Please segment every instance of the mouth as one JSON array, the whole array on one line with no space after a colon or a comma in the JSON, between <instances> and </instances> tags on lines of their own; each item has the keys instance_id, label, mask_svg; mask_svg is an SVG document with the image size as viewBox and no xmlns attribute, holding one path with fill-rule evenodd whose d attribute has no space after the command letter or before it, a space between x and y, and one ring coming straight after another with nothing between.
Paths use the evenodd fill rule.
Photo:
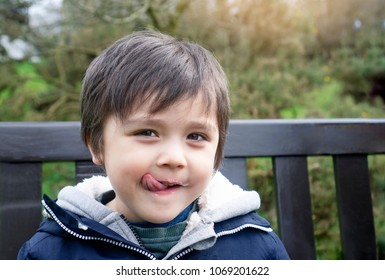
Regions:
<instances>
[{"instance_id":1,"label":"mouth","mask_svg":"<svg viewBox=\"0 0 385 280\"><path fill-rule=\"evenodd\" d=\"M187 184L185 184L179 181L175 180L158 180L150 174L147 173L142 177L141 182L143 187L147 190L153 192L159 192L167 190L175 189L181 187L187 186Z\"/></svg>"}]
</instances>

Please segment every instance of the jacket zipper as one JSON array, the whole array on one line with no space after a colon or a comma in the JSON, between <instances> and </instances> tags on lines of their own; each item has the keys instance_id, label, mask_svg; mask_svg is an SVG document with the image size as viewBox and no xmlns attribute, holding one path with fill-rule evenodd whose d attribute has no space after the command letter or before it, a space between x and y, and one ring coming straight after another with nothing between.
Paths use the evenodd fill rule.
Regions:
<instances>
[{"instance_id":1,"label":"jacket zipper","mask_svg":"<svg viewBox=\"0 0 385 280\"><path fill-rule=\"evenodd\" d=\"M270 232L272 231L272 228L269 228L260 226L253 224L246 224L242 225L233 229L220 232L216 234L216 236L217 238L228 235L235 234L247 228L255 228L263 231ZM174 257L170 260L177 260L194 250L195 249L189 248L187 248L187 249L179 253Z\"/></svg>"},{"instance_id":2,"label":"jacket zipper","mask_svg":"<svg viewBox=\"0 0 385 280\"><path fill-rule=\"evenodd\" d=\"M222 236L234 234L239 232L243 230L244 229L249 228L253 228L261 230L267 232L272 232L272 228L268 228L266 227L260 226L253 224L245 224L233 229L220 232L216 234L217 237L221 237Z\"/></svg>"},{"instance_id":3,"label":"jacket zipper","mask_svg":"<svg viewBox=\"0 0 385 280\"><path fill-rule=\"evenodd\" d=\"M69 234L77 238L85 240L95 240L110 243L117 246L137 252L152 260L156 260L156 257L141 249L137 247L132 246L122 243L124 242L119 242L109 238L105 238L90 236L82 235L73 231L64 225L51 209L45 202L43 199L42 203L44 207L48 212L49 214L60 227Z\"/></svg>"},{"instance_id":4,"label":"jacket zipper","mask_svg":"<svg viewBox=\"0 0 385 280\"><path fill-rule=\"evenodd\" d=\"M143 247L143 244L140 238L136 232L133 227L124 215L121 215L121 217L125 222L129 228L130 228L136 239L136 240L139 244L139 245Z\"/></svg>"},{"instance_id":5,"label":"jacket zipper","mask_svg":"<svg viewBox=\"0 0 385 280\"><path fill-rule=\"evenodd\" d=\"M180 259L180 258L194 250L195 249L189 248L187 248L187 249L178 253L175 257L171 258L171 260L176 260Z\"/></svg>"}]
</instances>

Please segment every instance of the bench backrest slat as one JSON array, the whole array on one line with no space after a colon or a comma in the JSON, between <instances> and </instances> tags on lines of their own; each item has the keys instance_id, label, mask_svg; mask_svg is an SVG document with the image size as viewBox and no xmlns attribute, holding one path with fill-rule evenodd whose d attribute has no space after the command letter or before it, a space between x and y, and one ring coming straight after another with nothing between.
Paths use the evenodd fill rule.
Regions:
<instances>
[{"instance_id":1,"label":"bench backrest slat","mask_svg":"<svg viewBox=\"0 0 385 280\"><path fill-rule=\"evenodd\" d=\"M28 239L35 231L41 220L41 178L42 172L40 163L4 163L0 162L0 259L14 259L22 241Z\"/></svg>"},{"instance_id":2,"label":"bench backrest slat","mask_svg":"<svg viewBox=\"0 0 385 280\"><path fill-rule=\"evenodd\" d=\"M290 253L291 258L296 259L315 259L315 244L313 230L312 214L310 192L307 165L307 158L303 156L295 156L291 157L274 157L273 161L273 165L276 189L278 216L278 221L280 229L281 238Z\"/></svg>"},{"instance_id":3,"label":"bench backrest slat","mask_svg":"<svg viewBox=\"0 0 385 280\"><path fill-rule=\"evenodd\" d=\"M339 218L341 237L342 249L345 259L372 259L376 258L376 243L373 216L371 193L369 182L369 174L367 157L364 155L344 155L344 156L334 156L334 163L337 198L339 209Z\"/></svg>"},{"instance_id":4,"label":"bench backrest slat","mask_svg":"<svg viewBox=\"0 0 385 280\"><path fill-rule=\"evenodd\" d=\"M312 156L333 156L334 170L343 259L375 259L377 255L367 157L368 155L385 154L385 119L316 119L314 120L232 120L229 128L228 139L225 146L225 161L221 170L232 182L247 187L247 158L266 157L272 159L276 198L278 231L292 259L315 259L316 255L307 159ZM22 243L32 235L41 220L41 180L43 162L70 161L76 163L76 176L78 182L94 174L104 174L103 170L92 164L90 155L80 138L80 122L0 122L0 259L14 259Z\"/></svg>"}]
</instances>

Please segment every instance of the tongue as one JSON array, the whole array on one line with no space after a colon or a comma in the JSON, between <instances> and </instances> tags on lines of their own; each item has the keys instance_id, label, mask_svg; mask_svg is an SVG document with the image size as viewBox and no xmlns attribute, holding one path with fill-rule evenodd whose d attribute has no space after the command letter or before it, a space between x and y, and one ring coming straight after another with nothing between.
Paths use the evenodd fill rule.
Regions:
<instances>
[{"instance_id":1,"label":"tongue","mask_svg":"<svg viewBox=\"0 0 385 280\"><path fill-rule=\"evenodd\" d=\"M149 174L145 174L142 178L142 185L150 191L154 191L153 192L157 191L161 191L167 189L167 186L156 180L153 176Z\"/></svg>"}]
</instances>

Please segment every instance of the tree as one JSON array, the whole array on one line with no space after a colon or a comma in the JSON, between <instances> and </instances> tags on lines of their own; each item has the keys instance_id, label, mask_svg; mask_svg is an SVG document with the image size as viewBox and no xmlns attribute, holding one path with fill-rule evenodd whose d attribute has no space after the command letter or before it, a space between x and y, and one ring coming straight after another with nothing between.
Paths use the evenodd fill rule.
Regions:
<instances>
[{"instance_id":1,"label":"tree","mask_svg":"<svg viewBox=\"0 0 385 280\"><path fill-rule=\"evenodd\" d=\"M17 13L26 17L18 21L19 37L32 46L35 52L25 56L22 60L30 63L33 67L26 67L32 72L20 74L15 69L15 62L11 60L8 66L2 65L1 69L9 75L10 79L3 79L3 91L0 91L0 104L6 105L0 111L3 120L7 118L15 118L18 110L18 119L31 120L75 120L79 118L79 98L82 77L90 62L108 45L117 39L133 31L146 28L155 29L173 34L177 28L180 18L191 1L185 0L158 0L154 1L122 0L105 1L71 0L63 0L59 16L52 22L33 25L29 24L26 9L35 3L33 2L7 0L13 5L4 7L4 17L16 6ZM14 79L35 80L41 86L33 88L34 93L26 94L25 84L17 82L14 86L7 82ZM24 113L20 112L20 108L14 108L13 104L28 104Z\"/></svg>"}]
</instances>

